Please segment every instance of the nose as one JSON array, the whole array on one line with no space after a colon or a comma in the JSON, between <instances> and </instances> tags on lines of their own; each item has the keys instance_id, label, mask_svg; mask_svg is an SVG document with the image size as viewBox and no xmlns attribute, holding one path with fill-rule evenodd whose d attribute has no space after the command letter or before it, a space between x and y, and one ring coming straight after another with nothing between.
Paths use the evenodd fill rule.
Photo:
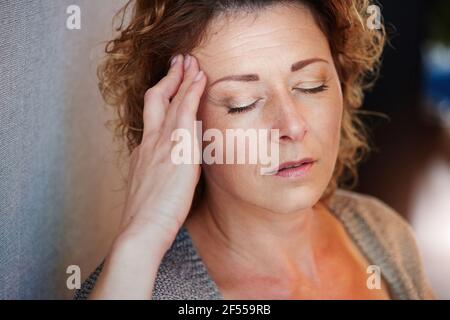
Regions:
<instances>
[{"instance_id":1,"label":"nose","mask_svg":"<svg viewBox=\"0 0 450 320\"><path fill-rule=\"evenodd\" d=\"M273 104L275 117L272 128L279 130L279 143L288 142L295 142L302 141L308 131L308 125L298 101L288 92L279 94L278 93L274 106Z\"/></svg>"}]
</instances>

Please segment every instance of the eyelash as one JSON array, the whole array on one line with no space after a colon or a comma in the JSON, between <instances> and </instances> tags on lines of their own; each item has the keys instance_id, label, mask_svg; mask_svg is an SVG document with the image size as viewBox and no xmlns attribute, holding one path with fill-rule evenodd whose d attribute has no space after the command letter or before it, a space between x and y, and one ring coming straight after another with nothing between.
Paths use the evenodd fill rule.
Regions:
<instances>
[{"instance_id":1,"label":"eyelash","mask_svg":"<svg viewBox=\"0 0 450 320\"><path fill-rule=\"evenodd\" d=\"M229 107L228 114L232 114L246 112L251 110L255 108L257 102L261 99L258 99L253 103L247 106L241 107ZM294 88L295 89L301 91L302 93L309 94L314 94L322 92L328 89L327 85L324 84L318 87L308 89Z\"/></svg>"}]
</instances>

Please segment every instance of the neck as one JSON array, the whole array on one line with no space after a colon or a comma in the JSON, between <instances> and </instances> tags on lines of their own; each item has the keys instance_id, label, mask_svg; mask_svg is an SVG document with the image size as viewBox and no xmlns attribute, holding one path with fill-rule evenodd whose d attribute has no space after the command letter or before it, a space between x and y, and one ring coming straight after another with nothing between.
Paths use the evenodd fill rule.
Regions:
<instances>
[{"instance_id":1,"label":"neck","mask_svg":"<svg viewBox=\"0 0 450 320\"><path fill-rule=\"evenodd\" d=\"M199 250L203 255L214 257L210 263L228 263L239 266L260 274L282 274L293 277L299 272L310 278L317 278L317 257L330 244L329 233L325 228L324 206L319 202L312 207L286 214L278 213L261 208L230 197L220 192L207 192L198 206L190 215L186 224L196 243Z\"/></svg>"}]
</instances>

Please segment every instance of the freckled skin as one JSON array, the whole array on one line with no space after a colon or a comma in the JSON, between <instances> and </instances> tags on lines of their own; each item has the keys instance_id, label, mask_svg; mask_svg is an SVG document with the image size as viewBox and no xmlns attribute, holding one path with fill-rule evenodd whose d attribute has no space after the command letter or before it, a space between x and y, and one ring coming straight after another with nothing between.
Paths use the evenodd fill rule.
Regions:
<instances>
[{"instance_id":1,"label":"freckled skin","mask_svg":"<svg viewBox=\"0 0 450 320\"><path fill-rule=\"evenodd\" d=\"M229 128L280 129L280 163L310 157L319 159L306 179L288 182L283 178L259 175L259 165L201 165L207 183L206 193L198 208L192 211L185 223L209 271L226 298L286 298L388 298L385 290L370 291L366 287L366 267L368 263L350 240L340 224L319 201L331 178L338 153L343 105L343 99L339 80L326 37L317 26L309 10L303 6L272 6L259 13L216 18L210 27L208 40L192 52L207 76L207 86L198 111L198 120L203 121L203 129L216 128L224 132ZM245 82L225 81L208 88L212 82L221 77L238 74L259 74L259 81ZM261 98L254 108L246 112L229 114L229 107L222 102L231 100L239 105L248 105ZM315 62L296 72L289 70L295 61L320 57L328 62ZM315 87L323 83L329 88L319 93L304 93L293 88Z\"/></svg>"}]
</instances>

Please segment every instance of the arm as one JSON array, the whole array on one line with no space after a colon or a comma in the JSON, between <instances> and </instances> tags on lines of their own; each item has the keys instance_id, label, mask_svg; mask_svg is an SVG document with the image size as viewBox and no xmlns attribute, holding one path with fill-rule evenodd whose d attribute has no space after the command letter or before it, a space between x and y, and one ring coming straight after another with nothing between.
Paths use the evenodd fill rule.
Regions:
<instances>
[{"instance_id":1,"label":"arm","mask_svg":"<svg viewBox=\"0 0 450 320\"><path fill-rule=\"evenodd\" d=\"M154 285L158 269L167 247L167 243L163 243L158 240L164 238L161 236L157 236L155 231L153 239L139 239L136 237L121 237L117 238L112 247L111 252L97 269L94 273L95 280L92 292L85 298L92 299L151 299ZM88 280L87 285L92 284ZM88 279L92 279L92 276Z\"/></svg>"},{"instance_id":2,"label":"arm","mask_svg":"<svg viewBox=\"0 0 450 320\"><path fill-rule=\"evenodd\" d=\"M183 57L179 55L177 60L168 73L158 84L148 90L144 98L144 108L143 112L144 124L142 143L134 149L131 156L125 207L119 233L102 265L88 279L83 289L93 290L89 294L82 290L75 296L93 299L150 299L159 266L165 253L170 247L188 214L200 173L200 167L197 163L176 165L171 158L173 144L171 135L177 127L188 130L193 139L194 147L199 149L195 133L195 123L198 106L206 84L205 77L196 77L199 73L198 61L192 57L189 67L183 69Z\"/></svg>"}]
</instances>

